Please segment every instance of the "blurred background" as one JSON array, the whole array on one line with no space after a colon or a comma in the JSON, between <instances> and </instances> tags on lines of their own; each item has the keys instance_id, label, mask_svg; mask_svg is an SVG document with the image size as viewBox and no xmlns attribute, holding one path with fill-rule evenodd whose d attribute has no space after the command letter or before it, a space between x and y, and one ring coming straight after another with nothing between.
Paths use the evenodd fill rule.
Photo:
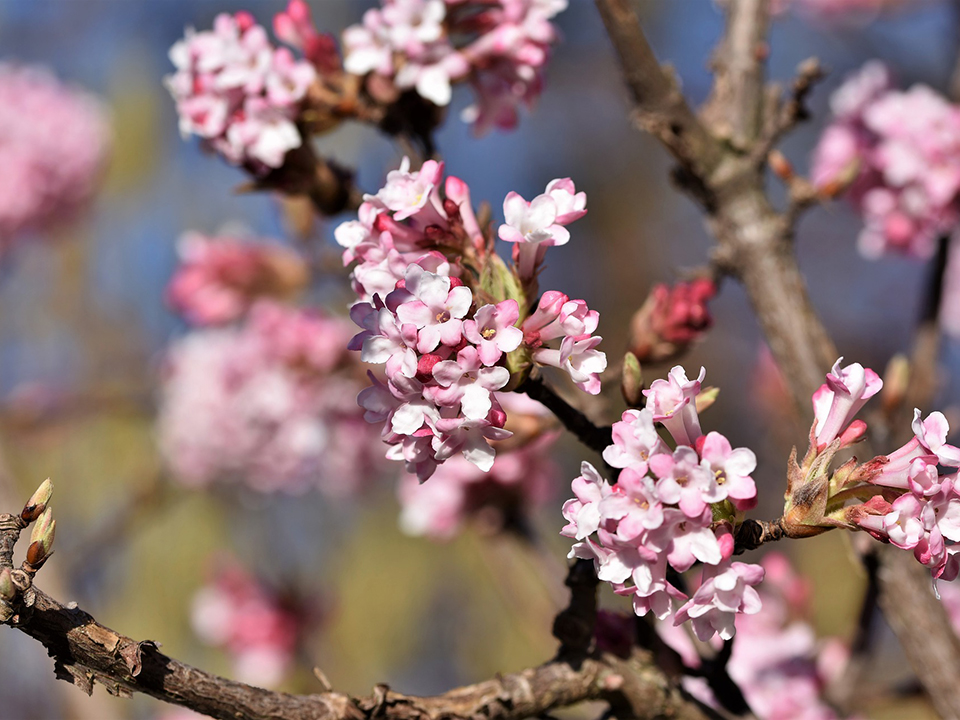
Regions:
<instances>
[{"instance_id":1,"label":"blurred background","mask_svg":"<svg viewBox=\"0 0 960 720\"><path fill-rule=\"evenodd\" d=\"M582 459L598 459L564 437L552 496L536 515L534 543L469 525L453 539L441 543L399 532L395 473L356 497L333 499L315 491L293 496L257 493L238 485L191 490L164 471L154 424L164 350L187 329L163 304L163 291L177 264L176 240L187 229L211 234L239 223L257 235L297 242L331 272L310 287L307 300L343 314L346 285L332 231L345 216L317 222L305 239L293 241L282 203L267 194L237 194L245 175L179 137L174 104L161 81L173 69L166 53L188 26L206 30L219 12L247 9L264 25L286 5L279 0L169 0L139 3L116 0L0 0L0 61L44 65L62 80L98 95L109 109L114 138L103 184L91 206L73 221L20 240L0 264L0 494L6 510L15 510L46 476L56 483L57 553L41 573L41 587L64 601L75 600L99 620L129 636L157 640L174 658L231 676L230 654L200 639L190 622L195 595L220 567L236 563L274 589L309 620L309 638L298 643L297 669L286 674L280 686L301 693L321 690L311 668L320 667L337 691L366 694L379 681L407 693L432 693L541 662L552 655L551 621L561 603L567 541L559 537L561 505ZM572 242L551 252L541 285L584 298L600 312L603 347L613 362L626 350L628 321L655 282L675 280L707 260L711 244L696 206L669 186L670 160L656 143L632 129L618 70L592 2L574 0L556 20L564 37L548 67L545 94L516 131L475 138L458 117L470 94L460 87L437 139L449 172L469 182L474 201L489 200L496 218L509 190L532 198L554 177L570 176L587 193L589 214L572 228ZM807 213L796 243L811 295L844 357L881 370L894 353L908 348L927 270L920 261L894 258L866 262L855 250L859 221L844 203L834 203ZM787 13L774 22L769 75L788 82L799 61L816 54L831 73L812 95L813 119L787 138L782 150L803 171L826 117L827 98L846 74L874 56L889 62L904 87L920 81L946 92L957 57L960 22L955 4L926 0L867 22L835 23ZM807 435L789 416L741 288L727 282L711 306L716 326L683 362L688 369L707 365L707 383L722 390L703 422L758 453L759 518L778 514L786 454ZM147 697L120 702L97 689L92 700L53 677L52 664L39 645L14 631L0 630L0 716L12 718L160 718L165 709ZM721 13L711 0L643 0L644 26L661 59L673 64L692 103L703 101L709 88L708 60L722 27ZM840 534L829 534L787 550L813 585L811 622L823 636L851 637L864 581ZM402 154L375 130L351 124L321 139L319 151L356 170L361 188L373 193ZM371 2L312 0L317 26L334 33L357 21ZM599 399L583 403L592 417L611 423L623 408L613 381ZM948 344L939 408L956 406L960 388L951 378L960 354ZM875 717L932 717L919 702L867 709ZM884 630L879 654L899 668L896 641Z\"/></svg>"}]
</instances>

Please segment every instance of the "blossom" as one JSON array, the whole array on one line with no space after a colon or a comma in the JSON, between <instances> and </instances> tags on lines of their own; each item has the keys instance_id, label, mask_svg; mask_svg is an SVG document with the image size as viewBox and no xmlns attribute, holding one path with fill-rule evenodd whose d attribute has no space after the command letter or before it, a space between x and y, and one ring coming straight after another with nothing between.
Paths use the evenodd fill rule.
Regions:
<instances>
[{"instance_id":1,"label":"blossom","mask_svg":"<svg viewBox=\"0 0 960 720\"><path fill-rule=\"evenodd\" d=\"M516 300L508 299L494 305L486 305L478 309L473 319L465 320L462 327L464 338L477 345L481 361L486 365L494 365L505 352L511 352L517 348L523 340L523 332L513 325L519 320L519 309Z\"/></svg>"},{"instance_id":2,"label":"blossom","mask_svg":"<svg viewBox=\"0 0 960 720\"><path fill-rule=\"evenodd\" d=\"M179 481L192 486L206 486L216 482L242 482L259 491L301 492L313 486L334 497L354 493L381 472L374 452L378 436L364 423L355 399L359 387L349 371L346 343L349 336L346 321L261 300L253 307L245 323L237 327L195 331L173 344L167 352L158 421L159 446L165 461Z\"/></svg>"},{"instance_id":3,"label":"blossom","mask_svg":"<svg viewBox=\"0 0 960 720\"><path fill-rule=\"evenodd\" d=\"M665 362L679 356L711 327L712 321L706 302L716 295L716 285L710 278L698 278L689 282L682 282L670 287L664 284L655 285L642 306L631 319L629 348L642 363Z\"/></svg>"},{"instance_id":4,"label":"blossom","mask_svg":"<svg viewBox=\"0 0 960 720\"><path fill-rule=\"evenodd\" d=\"M414 476L407 474L400 482L397 493L401 503L400 527L407 535L422 535L441 540L452 538L468 520L475 519L487 530L509 529L514 523L522 523L526 514L544 502L550 495L552 476L555 469L550 458L550 451L558 435L551 432L519 448L499 453L489 471L485 472L464 458L453 457L438 468L430 482L420 484Z\"/></svg>"},{"instance_id":5,"label":"blossom","mask_svg":"<svg viewBox=\"0 0 960 720\"><path fill-rule=\"evenodd\" d=\"M284 298L306 285L307 270L303 260L295 253L275 243L247 241L231 237L209 237L197 232L189 232L180 237L177 248L181 263L166 289L166 302L195 325L213 325L226 323L240 318L258 297Z\"/></svg>"},{"instance_id":6,"label":"blossom","mask_svg":"<svg viewBox=\"0 0 960 720\"><path fill-rule=\"evenodd\" d=\"M63 85L46 68L0 63L0 146L4 170L0 178L0 259L19 236L32 231L42 232L74 217L87 205L99 186L111 144L111 130L108 111L99 99L83 91Z\"/></svg>"},{"instance_id":7,"label":"blossom","mask_svg":"<svg viewBox=\"0 0 960 720\"><path fill-rule=\"evenodd\" d=\"M381 0L381 7L365 11L361 23L347 28L343 33L344 69L351 74L377 77L369 86L373 95L378 91L389 97L382 89L386 81L397 93L411 90L434 105L445 106L451 102L453 83L468 81L476 91L476 102L463 115L479 135L494 126L509 129L516 125L519 105L532 105L541 90L543 69L548 59L550 46L557 41L557 33L550 20L566 7L566 1L536 1L497 0L490 2L427 0Z\"/></svg>"},{"instance_id":8,"label":"blossom","mask_svg":"<svg viewBox=\"0 0 960 720\"><path fill-rule=\"evenodd\" d=\"M287 675L293 666L299 637L305 632L309 623L305 612L283 602L277 593L256 579L237 564L230 562L219 568L210 582L199 590L194 597L191 610L191 623L195 632L205 644L224 648L231 656L237 680L275 688Z\"/></svg>"},{"instance_id":9,"label":"blossom","mask_svg":"<svg viewBox=\"0 0 960 720\"><path fill-rule=\"evenodd\" d=\"M705 369L701 368L698 378L693 381L688 380L684 369L680 366L673 366L667 380L657 379L642 393L648 398L647 403L653 413L653 419L663 424L678 444L693 445L702 434L695 402L705 375Z\"/></svg>"},{"instance_id":10,"label":"blossom","mask_svg":"<svg viewBox=\"0 0 960 720\"><path fill-rule=\"evenodd\" d=\"M841 368L842 356L834 365L831 373L826 376L826 383L815 392L812 399L815 413L815 430L818 446L828 445L842 433L869 398L876 394L882 387L882 381L874 371L857 363Z\"/></svg>"},{"instance_id":11,"label":"blossom","mask_svg":"<svg viewBox=\"0 0 960 720\"><path fill-rule=\"evenodd\" d=\"M169 54L176 71L164 80L175 101L180 119L180 132L185 137L194 133L232 164L245 164L260 173L282 166L287 152L301 146L302 139L296 125L301 103L316 77L316 69L309 62L295 60L289 49L272 47L264 28L256 24L247 13L217 15L212 30L200 32L188 30L184 38L173 45Z\"/></svg>"},{"instance_id":12,"label":"blossom","mask_svg":"<svg viewBox=\"0 0 960 720\"><path fill-rule=\"evenodd\" d=\"M762 566L736 562L723 565L705 567L702 583L691 599L676 612L675 624L690 620L699 639L706 641L716 633L724 640L730 640L735 633L734 618L736 613L753 614L759 612L762 604L758 593L753 587L762 581L764 573Z\"/></svg>"},{"instance_id":13,"label":"blossom","mask_svg":"<svg viewBox=\"0 0 960 720\"><path fill-rule=\"evenodd\" d=\"M850 79L835 93L831 103L836 118L825 132L816 150L812 174L816 185L825 188L848 185L847 195L865 221L859 239L860 250L866 257L877 257L889 251L923 258L930 257L940 236L951 231L960 219L960 172L957 168L960 146L956 138L960 123L960 109L928 87L919 84L906 91L891 89L889 72L878 63L870 63Z\"/></svg>"},{"instance_id":14,"label":"blossom","mask_svg":"<svg viewBox=\"0 0 960 720\"><path fill-rule=\"evenodd\" d=\"M654 423L667 424L670 414L659 417L650 407L626 411L612 429L612 443L603 452L604 461L621 470L613 486L591 465L583 462L580 475L571 484L574 496L563 505L563 515L567 522L560 534L577 540L569 555L594 561L599 580L611 583L616 593L631 598L636 615L652 612L661 620L674 615L676 623L692 620L699 635L706 640L717 631L725 638L731 636L735 612L756 612L760 605L753 587L763 577L759 567L729 562L734 549L732 529L733 513L723 501L729 497L740 509L752 506L757 491L749 473L755 469L755 455L746 448L733 449L725 437L714 431L690 444L679 443L672 451L658 436ZM699 562L706 566L702 589L691 599L668 579L668 571L685 572ZM674 380L679 381L683 368L673 368ZM666 391L660 386L657 390L666 404Z\"/></svg>"}]
</instances>

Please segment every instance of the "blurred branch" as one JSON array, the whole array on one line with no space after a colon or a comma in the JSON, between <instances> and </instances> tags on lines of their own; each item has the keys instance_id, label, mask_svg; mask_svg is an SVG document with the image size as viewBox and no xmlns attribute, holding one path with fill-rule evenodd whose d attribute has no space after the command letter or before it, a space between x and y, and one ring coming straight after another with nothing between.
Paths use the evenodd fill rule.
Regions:
<instances>
[{"instance_id":1,"label":"blurred branch","mask_svg":"<svg viewBox=\"0 0 960 720\"><path fill-rule=\"evenodd\" d=\"M793 253L794 228L805 203L796 203L785 213L776 212L766 192L766 159L773 143L788 129L781 122L799 119L803 99L818 74L811 64L795 85L795 105L755 122L755 114L774 93L762 88L765 55L766 5L763 0L729 0L726 31L720 46L716 85L701 124L678 94L671 76L656 61L636 17L624 0L595 0L619 56L635 105L634 116L657 121L638 124L659 139L679 162L679 185L704 207L707 225L716 240L715 259L720 268L743 283L759 323L802 417L811 420L810 397L823 381L823 374L838 354L813 307ZM945 717L960 717L960 689L955 678L960 662L960 643L950 630L943 609L930 590L929 574L908 554L895 548L882 548L878 575L881 591L880 604L938 711ZM758 139L756 128L783 128ZM676 128L677 133L665 133L664 128Z\"/></svg>"},{"instance_id":2,"label":"blurred branch","mask_svg":"<svg viewBox=\"0 0 960 720\"><path fill-rule=\"evenodd\" d=\"M626 660L591 651L592 629L590 618L596 611L596 580L590 563L575 563L568 584L573 591L569 610L558 618L557 633L563 643L555 661L432 697L417 697L394 693L381 684L370 697L358 698L333 692L303 696L269 691L222 678L189 666L160 653L154 642L129 639L96 622L90 615L72 605L67 608L32 585L32 574L16 570L17 597L6 599L16 611L8 623L42 643L54 660L56 675L90 693L96 681L119 697L139 692L224 720L354 720L379 718L389 720L422 720L426 718L483 718L508 720L530 717L587 700L607 700L616 716L638 718L670 717L679 720L702 720L707 717L696 703L687 700L655 666L649 654L639 650ZM26 524L11 514L0 516L0 546L13 548ZM4 567L12 568L9 555L3 556Z\"/></svg>"}]
</instances>

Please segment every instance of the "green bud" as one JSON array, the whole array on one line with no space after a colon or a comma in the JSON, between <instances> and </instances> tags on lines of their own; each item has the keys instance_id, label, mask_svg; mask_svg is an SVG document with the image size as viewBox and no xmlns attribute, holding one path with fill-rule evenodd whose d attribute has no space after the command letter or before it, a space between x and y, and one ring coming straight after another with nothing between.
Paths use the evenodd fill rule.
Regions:
<instances>
[{"instance_id":1,"label":"green bud","mask_svg":"<svg viewBox=\"0 0 960 720\"><path fill-rule=\"evenodd\" d=\"M32 522L38 518L44 511L51 498L53 490L53 485L48 477L33 494L24 507L21 513L21 519L28 523Z\"/></svg>"},{"instance_id":2,"label":"green bud","mask_svg":"<svg viewBox=\"0 0 960 720\"><path fill-rule=\"evenodd\" d=\"M11 568L5 567L0 570L0 599L9 602L13 601L16 597L17 593L17 589L12 580L12 573Z\"/></svg>"},{"instance_id":3,"label":"green bud","mask_svg":"<svg viewBox=\"0 0 960 720\"><path fill-rule=\"evenodd\" d=\"M623 360L621 380L621 393L627 405L632 408L641 407L643 404L643 379L641 365L636 355L631 352L626 352Z\"/></svg>"}]
</instances>

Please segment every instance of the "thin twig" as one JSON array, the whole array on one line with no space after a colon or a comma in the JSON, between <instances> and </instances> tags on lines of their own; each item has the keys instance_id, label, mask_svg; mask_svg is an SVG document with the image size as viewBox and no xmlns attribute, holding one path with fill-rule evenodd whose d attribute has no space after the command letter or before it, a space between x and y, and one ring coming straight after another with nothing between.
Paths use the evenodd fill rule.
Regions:
<instances>
[{"instance_id":1,"label":"thin twig","mask_svg":"<svg viewBox=\"0 0 960 720\"><path fill-rule=\"evenodd\" d=\"M583 413L568 403L538 377L529 376L515 391L527 394L531 398L541 403L554 413L564 426L580 440L583 444L599 453L612 443L612 429L608 426L597 426Z\"/></svg>"}]
</instances>

